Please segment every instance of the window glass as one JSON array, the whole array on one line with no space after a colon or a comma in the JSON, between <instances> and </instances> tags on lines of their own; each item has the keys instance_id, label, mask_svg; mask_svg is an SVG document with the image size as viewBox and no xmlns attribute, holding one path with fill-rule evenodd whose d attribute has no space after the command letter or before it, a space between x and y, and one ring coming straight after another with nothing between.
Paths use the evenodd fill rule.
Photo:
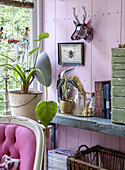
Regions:
<instances>
[{"instance_id":1,"label":"window glass","mask_svg":"<svg viewBox=\"0 0 125 170\"><path fill-rule=\"evenodd\" d=\"M1 53L8 56L16 62L22 66L22 68L29 69L30 65L30 56L29 58L28 53L30 50L30 42L29 44L30 38L30 9L23 8L13 7L1 5L0 8L0 53ZM20 89L21 87L20 80L17 76L16 81L15 79L12 70L7 69L4 67L0 67L0 111L3 110L4 102L3 104L4 98L4 97L3 93L5 89L5 81L4 77L8 77L8 89ZM0 64L6 63L10 63L10 60L6 58L0 56Z\"/></svg>"}]
</instances>

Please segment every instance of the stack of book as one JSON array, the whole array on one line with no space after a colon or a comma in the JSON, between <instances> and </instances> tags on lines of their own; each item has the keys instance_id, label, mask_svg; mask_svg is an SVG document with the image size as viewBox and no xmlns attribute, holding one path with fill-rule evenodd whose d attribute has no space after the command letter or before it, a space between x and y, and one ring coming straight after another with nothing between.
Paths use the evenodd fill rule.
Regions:
<instances>
[{"instance_id":1,"label":"stack of book","mask_svg":"<svg viewBox=\"0 0 125 170\"><path fill-rule=\"evenodd\" d=\"M51 150L48 151L48 170L67 170L67 156L69 156L74 153L71 151L59 148Z\"/></svg>"},{"instance_id":2,"label":"stack of book","mask_svg":"<svg viewBox=\"0 0 125 170\"><path fill-rule=\"evenodd\" d=\"M95 103L96 117L104 118L109 119L111 118L111 81L96 81L95 84Z\"/></svg>"}]
</instances>

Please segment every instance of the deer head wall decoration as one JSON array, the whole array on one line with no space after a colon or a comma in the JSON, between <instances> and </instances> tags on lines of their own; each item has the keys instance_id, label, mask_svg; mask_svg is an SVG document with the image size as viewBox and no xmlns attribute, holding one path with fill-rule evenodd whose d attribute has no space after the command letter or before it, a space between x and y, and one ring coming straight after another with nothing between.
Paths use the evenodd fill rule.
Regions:
<instances>
[{"instance_id":1,"label":"deer head wall decoration","mask_svg":"<svg viewBox=\"0 0 125 170\"><path fill-rule=\"evenodd\" d=\"M93 27L91 25L91 19L89 20L87 24L85 22L87 14L85 9L85 5L84 8L82 5L83 12L84 10L83 19L83 23L80 23L79 18L78 20L78 15L76 15L75 10L76 12L76 7L73 7L73 14L75 18L75 20L73 20L74 24L75 24L76 28L71 37L72 40L78 40L83 39L89 43L91 40L92 42L93 36Z\"/></svg>"}]
</instances>

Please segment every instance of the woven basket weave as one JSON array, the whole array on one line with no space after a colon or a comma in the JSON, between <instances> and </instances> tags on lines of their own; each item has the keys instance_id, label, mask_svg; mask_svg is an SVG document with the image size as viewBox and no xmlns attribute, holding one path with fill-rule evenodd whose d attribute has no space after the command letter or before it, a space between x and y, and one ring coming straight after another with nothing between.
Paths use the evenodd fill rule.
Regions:
<instances>
[{"instance_id":1,"label":"woven basket weave","mask_svg":"<svg viewBox=\"0 0 125 170\"><path fill-rule=\"evenodd\" d=\"M78 149L75 154L70 155L67 159L67 170L125 170L125 153L124 153L110 149L102 147L98 145L94 146L90 148L89 148L85 145L81 145ZM79 150L83 147L87 148L86 149L81 151Z\"/></svg>"}]
</instances>

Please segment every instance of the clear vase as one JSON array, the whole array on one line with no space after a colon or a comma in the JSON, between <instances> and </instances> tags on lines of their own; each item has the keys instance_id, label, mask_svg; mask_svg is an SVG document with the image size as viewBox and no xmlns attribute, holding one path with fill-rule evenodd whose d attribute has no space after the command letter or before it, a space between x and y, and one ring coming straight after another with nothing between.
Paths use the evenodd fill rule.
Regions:
<instances>
[{"instance_id":1,"label":"clear vase","mask_svg":"<svg viewBox=\"0 0 125 170\"><path fill-rule=\"evenodd\" d=\"M91 114L88 116L95 116L95 94L93 92L91 95L91 98L88 109L88 114Z\"/></svg>"},{"instance_id":2,"label":"clear vase","mask_svg":"<svg viewBox=\"0 0 125 170\"><path fill-rule=\"evenodd\" d=\"M82 113L83 107L81 105L82 96L78 90L77 93L75 97L74 102L73 114L76 115L80 115Z\"/></svg>"}]
</instances>

